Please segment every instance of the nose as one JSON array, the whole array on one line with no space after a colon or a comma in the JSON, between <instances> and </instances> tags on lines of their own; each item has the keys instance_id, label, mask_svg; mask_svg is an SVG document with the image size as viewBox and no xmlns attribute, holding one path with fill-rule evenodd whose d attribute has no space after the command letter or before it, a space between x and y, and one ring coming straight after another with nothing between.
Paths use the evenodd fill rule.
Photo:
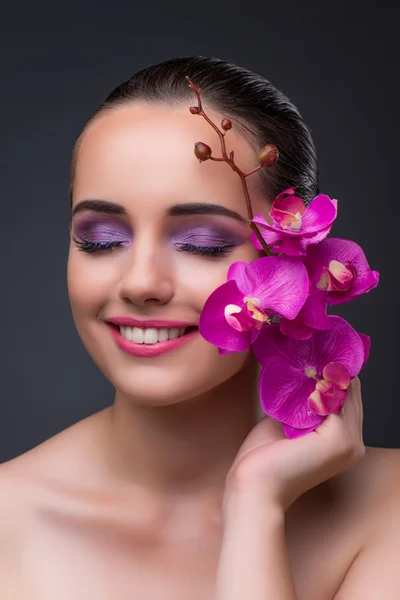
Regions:
<instances>
[{"instance_id":1,"label":"nose","mask_svg":"<svg viewBox=\"0 0 400 600\"><path fill-rule=\"evenodd\" d=\"M126 261L118 288L119 297L124 301L139 307L147 307L155 305L163 305L169 302L174 294L174 278L173 267L170 254L166 249L149 237L140 239L136 238L132 246L132 251L126 255Z\"/></svg>"}]
</instances>

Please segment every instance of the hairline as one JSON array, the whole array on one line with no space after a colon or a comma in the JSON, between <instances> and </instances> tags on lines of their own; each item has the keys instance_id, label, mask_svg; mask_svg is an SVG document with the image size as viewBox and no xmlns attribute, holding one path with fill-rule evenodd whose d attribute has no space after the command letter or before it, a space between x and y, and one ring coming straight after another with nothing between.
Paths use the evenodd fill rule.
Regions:
<instances>
[{"instance_id":1,"label":"hairline","mask_svg":"<svg viewBox=\"0 0 400 600\"><path fill-rule=\"evenodd\" d=\"M156 98L149 99L144 96L138 96L134 98L128 98L101 105L92 115L85 124L73 147L70 165L68 193L70 208L72 208L73 192L73 188L79 151L86 133L95 122L102 116L110 112L115 111L124 106L141 102L141 101L150 105L162 105L171 106L171 101L177 105L182 105L187 101L186 97ZM249 144L253 147L259 142L259 137L252 129L249 122L242 118L227 112L222 115L221 108L214 103L210 102L208 108L217 112L222 116L233 119L238 131ZM263 182L261 181L263 170L256 174L263 188ZM203 105L207 107L207 99L202 100Z\"/></svg>"}]
</instances>

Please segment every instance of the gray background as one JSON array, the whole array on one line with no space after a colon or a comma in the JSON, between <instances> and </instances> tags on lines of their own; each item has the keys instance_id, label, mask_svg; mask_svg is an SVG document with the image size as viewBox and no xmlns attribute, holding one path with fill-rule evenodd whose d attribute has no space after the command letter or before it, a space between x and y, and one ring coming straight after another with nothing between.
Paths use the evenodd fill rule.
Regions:
<instances>
[{"instance_id":1,"label":"gray background","mask_svg":"<svg viewBox=\"0 0 400 600\"><path fill-rule=\"evenodd\" d=\"M320 159L322 191L339 199L339 216L330 235L353 239L363 247L372 267L382 274L379 288L337 311L359 331L370 334L373 342L371 358L362 375L364 410L364 437L367 445L400 448L397 337L399 333L397 290L398 267L397 232L399 226L398 143L399 137L398 102L399 53L397 36L398 10L383 3L325 3L249 2L188 3L184 4L153 2L140 5L69 3L45 5L25 2L1 10L1 159L0 312L2 319L0 354L0 462L16 456L73 423L113 402L113 389L87 355L74 328L66 288L69 207L67 197L69 159L73 143L91 112L116 85L139 69L172 56L198 54L219 56L263 74L295 102L312 129Z\"/></svg>"}]
</instances>

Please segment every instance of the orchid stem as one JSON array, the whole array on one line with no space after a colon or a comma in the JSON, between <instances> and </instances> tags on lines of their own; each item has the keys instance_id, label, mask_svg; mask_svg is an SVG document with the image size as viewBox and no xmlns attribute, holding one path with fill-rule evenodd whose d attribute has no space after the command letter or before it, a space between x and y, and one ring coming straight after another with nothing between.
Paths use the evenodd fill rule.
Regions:
<instances>
[{"instance_id":1,"label":"orchid stem","mask_svg":"<svg viewBox=\"0 0 400 600\"><path fill-rule=\"evenodd\" d=\"M233 150L228 157L224 136L226 132L222 132L219 128L207 115L204 111L200 95L200 91L193 83L187 75L186 78L190 88L195 92L198 103L196 114L202 116L211 126L215 130L219 137L221 146L222 157L215 157L211 156L209 160L224 162L228 163L232 170L236 172L240 177L245 198L249 221L249 225L256 236L267 256L273 255L269 247L264 240L260 231L256 224L252 222L253 216L254 218L249 191L247 185L246 179L249 175L253 174L262 168L262 165L260 165L252 171L246 174L243 173L236 164L233 159Z\"/></svg>"}]
</instances>

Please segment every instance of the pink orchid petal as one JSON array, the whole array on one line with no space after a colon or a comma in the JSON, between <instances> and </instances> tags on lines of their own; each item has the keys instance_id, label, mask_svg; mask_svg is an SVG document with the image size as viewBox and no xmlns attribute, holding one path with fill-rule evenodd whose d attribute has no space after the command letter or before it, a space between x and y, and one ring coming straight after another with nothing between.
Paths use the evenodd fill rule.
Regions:
<instances>
[{"instance_id":1,"label":"pink orchid petal","mask_svg":"<svg viewBox=\"0 0 400 600\"><path fill-rule=\"evenodd\" d=\"M331 330L316 330L311 338L304 340L297 340L280 332L278 324L273 324L263 328L252 345L252 351L259 362L264 365L268 362L269 358L276 355L285 357L288 364L295 367L303 377L305 367L311 366L315 367L319 375L322 375L323 368L330 362L339 362L345 366L350 374L351 378L355 377L360 372L365 356L364 341L345 319L336 315L330 315Z\"/></svg>"},{"instance_id":2,"label":"pink orchid petal","mask_svg":"<svg viewBox=\"0 0 400 600\"><path fill-rule=\"evenodd\" d=\"M289 237L293 237L312 238L314 243L320 240L319 234L321 231L324 238L328 234L337 215L337 201L332 200L324 194L315 197L307 208L302 217L302 224L300 230L284 229L275 223L270 226L260 214L253 218L252 221L263 228L262 234L263 238L267 231L278 233L280 238Z\"/></svg>"},{"instance_id":3,"label":"pink orchid petal","mask_svg":"<svg viewBox=\"0 0 400 600\"><path fill-rule=\"evenodd\" d=\"M294 439L302 436L314 431L319 424L315 426L309 428L301 429L294 428L289 426L284 423L282 423L283 430L285 434L285 436L289 439ZM320 423L326 418L324 417L320 417L321 419Z\"/></svg>"},{"instance_id":4,"label":"pink orchid petal","mask_svg":"<svg viewBox=\"0 0 400 600\"><path fill-rule=\"evenodd\" d=\"M275 198L273 202L273 204L279 203L283 198L287 196L291 196L295 195L295 190L296 190L298 186L293 186L295 187L290 187L284 190L278 194Z\"/></svg>"},{"instance_id":5,"label":"pink orchid petal","mask_svg":"<svg viewBox=\"0 0 400 600\"><path fill-rule=\"evenodd\" d=\"M325 239L330 232L332 228L332 225L330 225L323 229L322 229L314 234L314 235L306 237L305 240L307 240L307 245L310 244L316 244L320 242Z\"/></svg>"},{"instance_id":6,"label":"pink orchid petal","mask_svg":"<svg viewBox=\"0 0 400 600\"><path fill-rule=\"evenodd\" d=\"M362 294L366 293L377 286L379 281L379 273L376 271L371 271L364 253L360 246L351 240L336 238L328 238L315 245L308 246L306 258L304 259L310 278L313 283L317 284L320 279L323 272L323 267L329 267L330 261L335 260L343 264L351 263L357 275L353 284L348 290L340 292L328 292L326 300L328 305L334 305L342 304L348 302Z\"/></svg>"},{"instance_id":7,"label":"pink orchid petal","mask_svg":"<svg viewBox=\"0 0 400 600\"><path fill-rule=\"evenodd\" d=\"M313 379L303 376L299 376L298 370L292 366L281 356L276 356L269 359L261 371L259 384L261 405L265 414L290 426L301 429L313 427L320 423L320 418L316 414L309 410L306 400L315 388L316 383Z\"/></svg>"},{"instance_id":8,"label":"pink orchid petal","mask_svg":"<svg viewBox=\"0 0 400 600\"><path fill-rule=\"evenodd\" d=\"M255 341L259 334L259 331L255 329L248 331L247 333L250 339L250 343L252 343ZM231 350L228 350L220 347L218 347L218 351L220 355L229 354L230 354L234 351Z\"/></svg>"},{"instance_id":9,"label":"pink orchid petal","mask_svg":"<svg viewBox=\"0 0 400 600\"><path fill-rule=\"evenodd\" d=\"M366 293L377 287L379 280L379 273L376 271L372 271L365 275L362 280L358 278L348 291L340 292L332 292L328 294L327 299L328 305L339 305L351 301L357 297Z\"/></svg>"},{"instance_id":10,"label":"pink orchid petal","mask_svg":"<svg viewBox=\"0 0 400 600\"><path fill-rule=\"evenodd\" d=\"M356 276L355 270L352 266L351 263L347 263L347 266L336 260L331 260L329 264L328 271L331 277L331 285L334 290L341 291L345 291L349 289L355 280Z\"/></svg>"},{"instance_id":11,"label":"pink orchid petal","mask_svg":"<svg viewBox=\"0 0 400 600\"><path fill-rule=\"evenodd\" d=\"M341 363L340 367L331 364L325 372L339 378L339 382L344 384L343 377L346 368L346 379L356 377L364 363L368 346L367 340L360 335L341 317L333 315L328 317L331 323L331 330L316 330L313 336L306 340L297 340L283 334L276 323L263 328L251 346L253 353L263 366L259 383L260 400L265 414L282 422L289 435L302 435L302 432L292 431L288 427L300 430L314 428L323 421L320 419L330 412L339 412L346 394L336 382L321 380L316 383L316 378L321 378L325 368L330 363ZM315 413L311 406L317 410L322 414Z\"/></svg>"},{"instance_id":12,"label":"pink orchid petal","mask_svg":"<svg viewBox=\"0 0 400 600\"><path fill-rule=\"evenodd\" d=\"M323 378L327 381L333 382L337 384L341 390L345 390L349 387L351 378L349 373L347 369L341 363L337 362L331 362L326 365L323 370Z\"/></svg>"},{"instance_id":13,"label":"pink orchid petal","mask_svg":"<svg viewBox=\"0 0 400 600\"><path fill-rule=\"evenodd\" d=\"M251 237L252 243L255 248L259 250L262 250L263 248L257 237L253 232L251 235ZM269 247L271 247L270 244Z\"/></svg>"},{"instance_id":14,"label":"pink orchid petal","mask_svg":"<svg viewBox=\"0 0 400 600\"><path fill-rule=\"evenodd\" d=\"M227 304L237 304L240 308L243 304L243 295L238 288L236 282L232 280L225 283L216 289L208 298L205 303L199 319L199 330L203 338L209 343L226 350L234 352L246 350L250 345L253 339L248 331L239 332L228 324L224 315L225 308Z\"/></svg>"},{"instance_id":15,"label":"pink orchid petal","mask_svg":"<svg viewBox=\"0 0 400 600\"><path fill-rule=\"evenodd\" d=\"M262 232L263 236L269 232L273 233L279 237L279 239L285 236L301 237L302 234L298 232L292 231L289 229L284 229L274 223L272 225L267 222L264 218L260 219L258 215L251 220L264 229Z\"/></svg>"},{"instance_id":16,"label":"pink orchid petal","mask_svg":"<svg viewBox=\"0 0 400 600\"><path fill-rule=\"evenodd\" d=\"M288 213L294 215L298 213L302 216L306 209L305 201L295 195L293 188L289 188L288 192L283 192L276 197L272 203L271 214L276 210Z\"/></svg>"},{"instance_id":17,"label":"pink orchid petal","mask_svg":"<svg viewBox=\"0 0 400 600\"><path fill-rule=\"evenodd\" d=\"M296 226L295 229L299 229L301 226L301 217L300 213L295 214L277 209L273 209L270 214L276 224L285 229L292 226Z\"/></svg>"},{"instance_id":18,"label":"pink orchid petal","mask_svg":"<svg viewBox=\"0 0 400 600\"><path fill-rule=\"evenodd\" d=\"M252 261L246 268L246 273L251 284L251 289L247 291L247 296L258 298L263 309L287 318L295 318L306 300L309 288L308 274L301 260L296 258L268 256Z\"/></svg>"},{"instance_id":19,"label":"pink orchid petal","mask_svg":"<svg viewBox=\"0 0 400 600\"><path fill-rule=\"evenodd\" d=\"M266 226L269 226L266 220L261 214L258 214L251 220L259 227L261 235L269 247L272 247L278 243L281 238L278 232L273 229L275 228L267 229ZM255 247L262 250L262 246L253 231L252 236L252 242Z\"/></svg>"},{"instance_id":20,"label":"pink orchid petal","mask_svg":"<svg viewBox=\"0 0 400 600\"><path fill-rule=\"evenodd\" d=\"M258 213L253 217L252 222L262 227L264 227L269 224L268 223L265 218L262 214Z\"/></svg>"},{"instance_id":21,"label":"pink orchid petal","mask_svg":"<svg viewBox=\"0 0 400 600\"><path fill-rule=\"evenodd\" d=\"M317 383L315 391L309 396L309 406L313 412L321 416L326 416L329 414L338 414L340 411L349 390L342 390L339 385L332 381L321 380Z\"/></svg>"},{"instance_id":22,"label":"pink orchid petal","mask_svg":"<svg viewBox=\"0 0 400 600\"><path fill-rule=\"evenodd\" d=\"M331 315L328 317L332 327L330 330L326 331L317 330L312 338L315 356L313 363L316 368L318 373L322 373L323 368L330 362L340 362L348 371L351 378L355 377L360 372L364 359L365 352L364 348L364 344L359 335L346 320L336 315Z\"/></svg>"},{"instance_id":23,"label":"pink orchid petal","mask_svg":"<svg viewBox=\"0 0 400 600\"><path fill-rule=\"evenodd\" d=\"M305 343L283 334L280 330L280 324L273 323L262 329L257 338L252 344L252 351L257 360L265 367L270 358L277 356L281 356L292 366L303 373L306 361L310 364L312 357L312 353L309 349L313 345L303 345Z\"/></svg>"},{"instance_id":24,"label":"pink orchid petal","mask_svg":"<svg viewBox=\"0 0 400 600\"><path fill-rule=\"evenodd\" d=\"M230 265L227 275L227 281L235 280L238 288L242 293L245 296L250 288L251 284L246 274L246 267L249 263L242 261L236 261Z\"/></svg>"},{"instance_id":25,"label":"pink orchid petal","mask_svg":"<svg viewBox=\"0 0 400 600\"><path fill-rule=\"evenodd\" d=\"M300 198L292 194L290 195L286 195L280 194L273 202L270 215L276 224L283 228L292 228L301 227L302 217L306 209L304 201Z\"/></svg>"},{"instance_id":26,"label":"pink orchid petal","mask_svg":"<svg viewBox=\"0 0 400 600\"><path fill-rule=\"evenodd\" d=\"M262 231L260 232L262 236L262 237L268 246L273 252L277 252L274 248L279 241L279 236L272 233L268 235L264 235L266 231ZM262 246L254 232L251 235L252 243L255 248L260 250L264 250L263 246Z\"/></svg>"},{"instance_id":27,"label":"pink orchid petal","mask_svg":"<svg viewBox=\"0 0 400 600\"><path fill-rule=\"evenodd\" d=\"M313 199L304 214L302 221L302 232L304 236L310 233L314 234L316 232L325 229L333 223L337 215L337 204L331 200L326 194L320 194Z\"/></svg>"},{"instance_id":28,"label":"pink orchid petal","mask_svg":"<svg viewBox=\"0 0 400 600\"><path fill-rule=\"evenodd\" d=\"M245 298L245 302L242 309L235 305L228 305L225 307L224 314L227 321L230 326L239 331L246 331L254 329L260 329L267 320L268 318L266 314L255 304L250 300Z\"/></svg>"},{"instance_id":29,"label":"pink orchid petal","mask_svg":"<svg viewBox=\"0 0 400 600\"><path fill-rule=\"evenodd\" d=\"M297 238L289 237L284 237L272 248L275 253L283 254L289 256L304 256L306 253L307 242L305 238L295 237Z\"/></svg>"},{"instance_id":30,"label":"pink orchid petal","mask_svg":"<svg viewBox=\"0 0 400 600\"><path fill-rule=\"evenodd\" d=\"M310 327L303 322L300 316L297 316L295 319L291 320L283 318L280 319L280 328L281 332L287 336L290 336L296 339L301 340L309 339L314 333L315 329Z\"/></svg>"},{"instance_id":31,"label":"pink orchid petal","mask_svg":"<svg viewBox=\"0 0 400 600\"><path fill-rule=\"evenodd\" d=\"M290 343L290 338L283 337L279 329L279 324L271 324L263 328L256 340L252 344L252 350L257 360L263 365L272 357L278 355L285 357L290 350L286 342ZM260 336L260 343L257 341Z\"/></svg>"},{"instance_id":32,"label":"pink orchid petal","mask_svg":"<svg viewBox=\"0 0 400 600\"><path fill-rule=\"evenodd\" d=\"M291 320L280 318L280 329L285 335L289 335L297 339L309 339L314 333L315 329L327 330L331 328L331 323L326 312L325 294L316 288L312 288L304 305L295 319Z\"/></svg>"},{"instance_id":33,"label":"pink orchid petal","mask_svg":"<svg viewBox=\"0 0 400 600\"><path fill-rule=\"evenodd\" d=\"M300 317L305 324L314 329L319 329L323 330L330 329L331 325L326 310L326 301L325 294L316 288L311 286L310 292L304 305L298 316Z\"/></svg>"},{"instance_id":34,"label":"pink orchid petal","mask_svg":"<svg viewBox=\"0 0 400 600\"><path fill-rule=\"evenodd\" d=\"M368 360L370 353L371 343L371 339L368 335L361 333L358 334L363 343L364 347L364 360L362 366L360 370L364 368L365 365Z\"/></svg>"}]
</instances>

